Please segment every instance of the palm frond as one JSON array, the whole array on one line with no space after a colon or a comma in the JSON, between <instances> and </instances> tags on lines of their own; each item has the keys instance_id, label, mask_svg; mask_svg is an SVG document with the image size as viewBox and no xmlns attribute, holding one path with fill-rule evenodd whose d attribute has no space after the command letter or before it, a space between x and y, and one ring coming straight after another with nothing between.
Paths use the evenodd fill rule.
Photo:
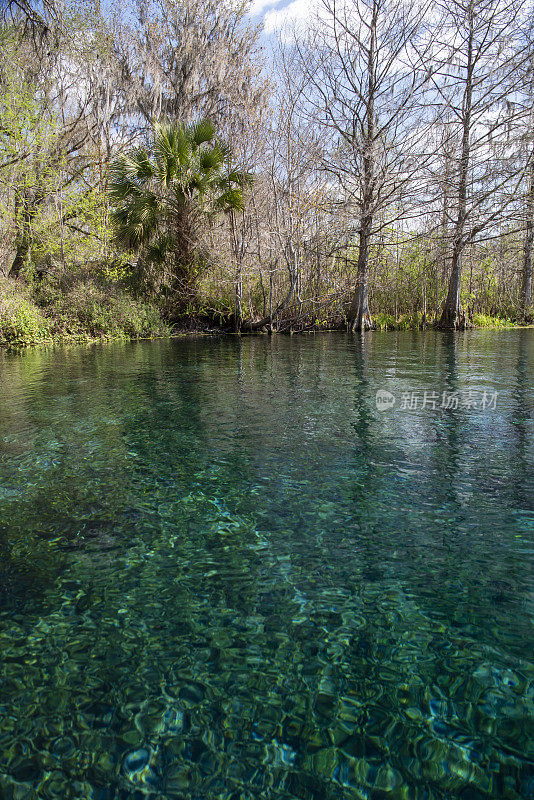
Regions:
<instances>
[{"instance_id":1,"label":"palm frond","mask_svg":"<svg viewBox=\"0 0 534 800\"><path fill-rule=\"evenodd\" d=\"M219 170L224 163L224 158L218 149L214 149L210 150L205 150L200 154L199 163L200 168L203 172L207 172L215 170Z\"/></svg>"},{"instance_id":2,"label":"palm frond","mask_svg":"<svg viewBox=\"0 0 534 800\"><path fill-rule=\"evenodd\" d=\"M162 219L162 207L155 194L146 191L127 198L122 205L116 208L112 216L112 220L115 230L115 235L117 240L127 245L130 250L138 248L148 241L157 229Z\"/></svg>"},{"instance_id":3,"label":"palm frond","mask_svg":"<svg viewBox=\"0 0 534 800\"><path fill-rule=\"evenodd\" d=\"M185 166L192 157L193 151L193 145L187 134L187 131L181 126L177 126L177 133L174 146L174 152L178 162L181 166Z\"/></svg>"},{"instance_id":4,"label":"palm frond","mask_svg":"<svg viewBox=\"0 0 534 800\"><path fill-rule=\"evenodd\" d=\"M110 172L112 181L124 178L144 182L151 179L154 174L154 169L147 152L145 148L138 148L125 155L121 156L112 164Z\"/></svg>"},{"instance_id":5,"label":"palm frond","mask_svg":"<svg viewBox=\"0 0 534 800\"><path fill-rule=\"evenodd\" d=\"M189 130L189 135L192 142L198 147L205 143L210 142L214 139L215 133L215 128L211 121L204 119L191 126Z\"/></svg>"},{"instance_id":6,"label":"palm frond","mask_svg":"<svg viewBox=\"0 0 534 800\"><path fill-rule=\"evenodd\" d=\"M165 263L168 251L171 245L171 240L167 235L163 235L147 246L145 254L145 260L149 263L160 265Z\"/></svg>"},{"instance_id":7,"label":"palm frond","mask_svg":"<svg viewBox=\"0 0 534 800\"><path fill-rule=\"evenodd\" d=\"M252 186L254 181L254 177L252 173L245 172L234 170L225 177L229 184L235 184L241 188L248 187Z\"/></svg>"},{"instance_id":8,"label":"palm frond","mask_svg":"<svg viewBox=\"0 0 534 800\"><path fill-rule=\"evenodd\" d=\"M126 177L118 175L111 178L108 188L108 194L112 202L117 205L129 198L142 193L138 185Z\"/></svg>"},{"instance_id":9,"label":"palm frond","mask_svg":"<svg viewBox=\"0 0 534 800\"><path fill-rule=\"evenodd\" d=\"M232 157L232 152L231 148L229 144L223 140L219 139L214 144L214 148L219 152L222 162L230 164Z\"/></svg>"},{"instance_id":10,"label":"palm frond","mask_svg":"<svg viewBox=\"0 0 534 800\"><path fill-rule=\"evenodd\" d=\"M116 241L128 249L137 250L142 243L144 236L144 227L142 221L130 214L125 214L123 209L119 209L112 214L112 223L114 227Z\"/></svg>"},{"instance_id":11,"label":"palm frond","mask_svg":"<svg viewBox=\"0 0 534 800\"><path fill-rule=\"evenodd\" d=\"M215 204L218 209L225 212L232 210L240 211L244 211L244 199L242 190L239 188L230 188L216 199Z\"/></svg>"}]
</instances>

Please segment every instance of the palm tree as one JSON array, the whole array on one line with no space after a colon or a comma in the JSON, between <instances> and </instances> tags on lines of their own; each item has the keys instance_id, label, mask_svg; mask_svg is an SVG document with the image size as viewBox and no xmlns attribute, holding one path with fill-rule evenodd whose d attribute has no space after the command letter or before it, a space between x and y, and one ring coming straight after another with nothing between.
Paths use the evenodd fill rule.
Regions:
<instances>
[{"instance_id":1,"label":"palm tree","mask_svg":"<svg viewBox=\"0 0 534 800\"><path fill-rule=\"evenodd\" d=\"M215 140L215 129L209 121L204 120L188 127L179 123L156 123L153 128L153 136L149 147L135 149L115 161L111 168L110 197L114 205L113 220L117 240L122 246L139 253L139 264L145 268L169 266L171 274L171 288L182 303L191 303L197 299L198 279L202 258L199 249L199 230L201 222L218 213L244 210L243 188L252 181L250 175L232 169L230 165L230 153L227 146Z\"/></svg>"}]
</instances>

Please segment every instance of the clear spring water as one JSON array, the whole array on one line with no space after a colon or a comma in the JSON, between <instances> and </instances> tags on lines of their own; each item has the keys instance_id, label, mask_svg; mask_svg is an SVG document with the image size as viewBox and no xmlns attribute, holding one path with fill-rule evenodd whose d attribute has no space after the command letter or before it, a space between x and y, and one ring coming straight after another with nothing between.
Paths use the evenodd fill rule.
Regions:
<instances>
[{"instance_id":1,"label":"clear spring water","mask_svg":"<svg viewBox=\"0 0 534 800\"><path fill-rule=\"evenodd\" d=\"M243 800L272 799L525 800L534 797L533 533L534 526L533 330L453 334L374 333L363 338L340 335L180 340L29 352L0 359L0 798ZM459 393L458 408L441 408L432 394ZM395 407L377 411L377 390L395 395ZM481 405L486 390L489 408L472 408L469 396ZM403 409L414 392L420 407Z\"/></svg>"}]
</instances>

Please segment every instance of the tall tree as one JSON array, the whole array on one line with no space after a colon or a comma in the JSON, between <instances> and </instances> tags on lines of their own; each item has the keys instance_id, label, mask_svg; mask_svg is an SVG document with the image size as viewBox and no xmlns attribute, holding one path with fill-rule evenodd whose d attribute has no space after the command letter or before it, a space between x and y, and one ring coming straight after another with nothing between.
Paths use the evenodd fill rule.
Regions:
<instances>
[{"instance_id":1,"label":"tall tree","mask_svg":"<svg viewBox=\"0 0 534 800\"><path fill-rule=\"evenodd\" d=\"M149 126L153 120L160 118L178 119L187 124L201 117L212 119L218 130L227 134L229 121L246 115L251 104L260 102L264 84L258 75L259 49L259 29L247 22L245 5L227 0L133 0L135 21L129 17L118 22L117 50L122 62L124 79L135 109Z\"/></svg>"},{"instance_id":2,"label":"tall tree","mask_svg":"<svg viewBox=\"0 0 534 800\"><path fill-rule=\"evenodd\" d=\"M36 52L32 42L20 37L20 31L11 25L2 31L2 50L0 58L0 183L3 188L4 209L15 237L15 253L8 270L11 278L17 278L26 264L46 246L51 256L55 241L64 256L64 233L66 227L82 236L91 236L91 231L80 220L87 217L88 204L94 206L96 189L102 200L105 181L102 174L95 176L95 166L101 171L111 154L109 150L103 157L99 153L102 134L107 131L110 142L112 122L117 135L117 113L122 109L110 95L117 91L107 83L107 94L103 90L103 79L112 63L105 23L95 8L87 2L83 7L63 8L61 26L53 40L49 40L46 51ZM53 227L60 235L52 236Z\"/></svg>"},{"instance_id":3,"label":"tall tree","mask_svg":"<svg viewBox=\"0 0 534 800\"><path fill-rule=\"evenodd\" d=\"M533 300L532 289L533 257L534 243L534 33L531 20L525 31L525 37L529 55L525 63L524 100L524 113L525 124L519 135L524 144L522 156L527 166L526 191L524 206L524 224L525 228L523 250L523 259L521 275L520 302L520 313L523 320L528 320Z\"/></svg>"},{"instance_id":4,"label":"tall tree","mask_svg":"<svg viewBox=\"0 0 534 800\"><path fill-rule=\"evenodd\" d=\"M444 328L456 328L465 323L461 302L462 259L466 248L478 239L481 233L501 221L522 177L510 152L511 132L517 121L517 110L510 100L518 89L525 52L520 40L520 22L521 2L514 0L507 4L498 0L452 0L436 6L441 15L432 31L433 53L437 66L432 79L433 100L429 94L428 104L435 103L438 120L449 127L448 142L458 142L454 155L449 161L451 173L447 179L453 212L451 222L452 233L451 266L448 289L439 325Z\"/></svg>"},{"instance_id":5,"label":"tall tree","mask_svg":"<svg viewBox=\"0 0 534 800\"><path fill-rule=\"evenodd\" d=\"M526 321L529 317L533 299L532 290L533 257L534 241L534 153L531 153L530 162L530 166L528 172L528 185L525 208L525 230L523 252L523 258L520 295L520 309L522 319Z\"/></svg>"},{"instance_id":6,"label":"tall tree","mask_svg":"<svg viewBox=\"0 0 534 800\"><path fill-rule=\"evenodd\" d=\"M399 196L421 171L422 130L417 112L420 90L427 79L425 71L414 67L415 50L425 13L425 7L406 6L393 0L353 0L339 4L335 0L323 0L320 13L305 43L297 42L302 69L307 80L304 111L312 108L316 123L324 132L320 154L321 168L329 174L340 209L353 208L357 220L350 233L358 236L358 254L356 268L356 283L348 311L349 324L354 331L373 326L369 303L369 260L373 237L397 217ZM410 211L405 198L403 214L409 217Z\"/></svg>"}]
</instances>

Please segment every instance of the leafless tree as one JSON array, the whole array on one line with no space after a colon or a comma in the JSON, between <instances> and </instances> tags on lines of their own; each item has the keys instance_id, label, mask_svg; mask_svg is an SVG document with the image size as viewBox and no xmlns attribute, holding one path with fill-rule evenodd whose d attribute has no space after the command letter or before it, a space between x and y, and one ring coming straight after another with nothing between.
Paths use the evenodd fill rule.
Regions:
<instances>
[{"instance_id":1,"label":"leafless tree","mask_svg":"<svg viewBox=\"0 0 534 800\"><path fill-rule=\"evenodd\" d=\"M450 173L447 177L451 207L449 218L451 229L451 266L448 290L440 321L441 328L456 328L465 323L461 302L462 257L467 247L477 240L482 233L501 221L504 213L522 179L515 157L512 132L519 113L511 99L518 88L525 51L520 44L520 2L503 3L499 0L452 0L446 3L437 3L434 10L439 17L432 30L433 56L436 65L432 77L432 87L426 98L429 106L433 105L437 113L436 119L447 129Z\"/></svg>"},{"instance_id":2,"label":"leafless tree","mask_svg":"<svg viewBox=\"0 0 534 800\"><path fill-rule=\"evenodd\" d=\"M526 189L524 201L524 234L520 297L520 313L522 320L528 321L532 304L532 284L534 237L534 37L531 19L525 30L525 39L529 54L525 63L523 99L524 115L524 124L519 130L519 138L521 146L521 157L526 167Z\"/></svg>"},{"instance_id":3,"label":"leafless tree","mask_svg":"<svg viewBox=\"0 0 534 800\"><path fill-rule=\"evenodd\" d=\"M371 327L372 321L369 305L369 258L373 236L393 221L397 212L399 193L406 193L406 186L423 174L422 166L425 155L422 150L424 121L417 112L421 90L428 78L425 70L418 69L414 61L426 8L385 0L324 0L310 35L303 41L297 36L295 47L300 56L301 69L306 78L307 89L304 93L303 114L313 114L315 122L322 131L321 168L329 175L332 191L340 210L352 209L356 219L351 232L358 235L358 255L356 267L356 284L348 311L349 324L354 331ZM407 216L411 213L406 201L402 212Z\"/></svg>"}]
</instances>

